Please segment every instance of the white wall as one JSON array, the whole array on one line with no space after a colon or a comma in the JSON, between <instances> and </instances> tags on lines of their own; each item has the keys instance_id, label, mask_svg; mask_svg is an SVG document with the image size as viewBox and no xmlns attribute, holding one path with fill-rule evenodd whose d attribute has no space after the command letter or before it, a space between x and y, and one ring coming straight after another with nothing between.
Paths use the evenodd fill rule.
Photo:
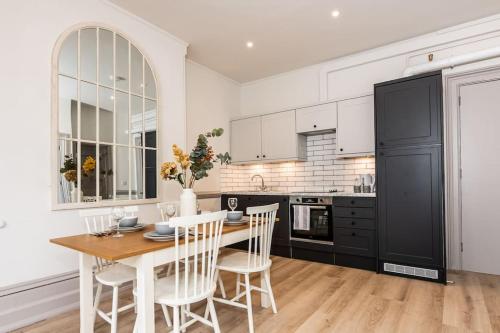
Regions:
<instances>
[{"instance_id":1,"label":"white wall","mask_svg":"<svg viewBox=\"0 0 500 333\"><path fill-rule=\"evenodd\" d=\"M434 60L438 60L449 56L467 53L489 48L500 45L500 15L496 15L414 38L402 41L319 64L299 69L256 81L243 84L241 92L241 115L259 114L288 109L309 104L313 104L325 100L339 100L373 93L373 84L401 77L406 67L427 62L429 53L434 53Z\"/></svg>"},{"instance_id":2,"label":"white wall","mask_svg":"<svg viewBox=\"0 0 500 333\"><path fill-rule=\"evenodd\" d=\"M222 75L192 61L186 61L187 126L187 142L190 150L195 145L198 135L211 130L211 129L220 127L224 129L224 133L222 137L210 139L210 143L213 147L216 153L223 153L230 150L229 122L230 118L237 116L239 112L240 98L240 85ZM209 177L197 182L195 186L196 191L220 191L220 165L215 165L213 169L209 172Z\"/></svg>"},{"instance_id":3,"label":"white wall","mask_svg":"<svg viewBox=\"0 0 500 333\"><path fill-rule=\"evenodd\" d=\"M52 51L58 37L67 29L83 22L92 22L115 28L129 38L148 58L158 77L158 89L160 100L160 127L161 161L170 158L170 150L164 150L175 142L185 145L185 62L186 44L103 1L95 0L25 0L21 1L0 1L0 12L4 14L0 23L0 37L4 50L0 57L0 96L2 100L0 135L2 162L0 166L0 219L7 221L7 227L0 230L0 287L7 286L66 272L77 269L77 253L49 243L50 238L74 234L84 231L75 211L51 211L51 131L51 75ZM141 206L140 213L141 220L154 222L158 217L156 209L151 205ZM160 193L163 198L177 196L177 187L162 184Z\"/></svg>"}]
</instances>

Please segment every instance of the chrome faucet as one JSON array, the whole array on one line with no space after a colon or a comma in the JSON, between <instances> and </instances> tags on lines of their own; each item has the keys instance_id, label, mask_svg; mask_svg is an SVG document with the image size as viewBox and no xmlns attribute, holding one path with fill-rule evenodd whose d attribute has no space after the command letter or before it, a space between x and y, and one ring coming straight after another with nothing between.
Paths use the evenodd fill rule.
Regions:
<instances>
[{"instance_id":1,"label":"chrome faucet","mask_svg":"<svg viewBox=\"0 0 500 333\"><path fill-rule=\"evenodd\" d=\"M268 188L269 187L265 186L264 179L261 174L256 174L251 177L251 181L254 181L255 178L260 178L261 180L261 186L259 188L260 191L264 192L268 190Z\"/></svg>"}]
</instances>

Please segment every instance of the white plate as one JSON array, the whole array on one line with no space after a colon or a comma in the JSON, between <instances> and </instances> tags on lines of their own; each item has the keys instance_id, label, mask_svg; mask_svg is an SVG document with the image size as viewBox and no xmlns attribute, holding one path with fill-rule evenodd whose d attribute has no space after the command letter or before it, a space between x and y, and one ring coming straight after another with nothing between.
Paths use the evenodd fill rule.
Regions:
<instances>
[{"instance_id":1,"label":"white plate","mask_svg":"<svg viewBox=\"0 0 500 333\"><path fill-rule=\"evenodd\" d=\"M175 239L175 235L174 234L168 235L160 235L155 232L157 231L150 231L152 232L147 232L143 234L143 237L154 241L170 241ZM183 236L183 234L179 234L179 237Z\"/></svg>"},{"instance_id":2,"label":"white plate","mask_svg":"<svg viewBox=\"0 0 500 333\"><path fill-rule=\"evenodd\" d=\"M144 224L138 224L133 227L119 227L118 226L118 231L126 233L128 232L132 232L139 231L145 228L147 226ZM115 226L110 227L114 230L116 230L117 228L116 224Z\"/></svg>"}]
</instances>

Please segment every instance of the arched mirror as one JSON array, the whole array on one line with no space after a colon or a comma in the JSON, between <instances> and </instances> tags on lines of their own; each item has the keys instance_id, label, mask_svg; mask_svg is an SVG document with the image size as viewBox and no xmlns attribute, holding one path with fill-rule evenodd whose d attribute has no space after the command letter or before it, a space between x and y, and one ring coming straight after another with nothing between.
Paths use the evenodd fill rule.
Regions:
<instances>
[{"instance_id":1,"label":"arched mirror","mask_svg":"<svg viewBox=\"0 0 500 333\"><path fill-rule=\"evenodd\" d=\"M55 112L57 120L56 151L57 167L54 171L57 185L57 204L111 204L116 201L153 199L157 197L157 136L158 103L155 77L149 64L141 52L125 37L111 30L99 27L84 27L70 33L60 44L57 56L56 86L57 104Z\"/></svg>"}]
</instances>

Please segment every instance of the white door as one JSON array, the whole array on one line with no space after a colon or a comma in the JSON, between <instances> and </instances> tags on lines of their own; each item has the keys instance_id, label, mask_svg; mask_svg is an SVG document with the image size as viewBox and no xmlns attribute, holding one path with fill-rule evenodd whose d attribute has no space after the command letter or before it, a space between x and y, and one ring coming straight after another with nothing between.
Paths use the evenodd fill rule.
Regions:
<instances>
[{"instance_id":1,"label":"white door","mask_svg":"<svg viewBox=\"0 0 500 333\"><path fill-rule=\"evenodd\" d=\"M231 140L231 156L233 162L242 162L259 161L261 158L261 117L254 117L250 118L237 120L231 122Z\"/></svg>"},{"instance_id":2,"label":"white door","mask_svg":"<svg viewBox=\"0 0 500 333\"><path fill-rule=\"evenodd\" d=\"M373 95L362 97L338 102L338 107L337 114L338 118L337 127L337 155L345 155L349 156L360 155L373 155L375 150L374 137L375 139L374 128L374 100Z\"/></svg>"},{"instance_id":3,"label":"white door","mask_svg":"<svg viewBox=\"0 0 500 333\"><path fill-rule=\"evenodd\" d=\"M297 158L298 154L297 148L298 136L295 130L295 110L291 111L281 112L268 115L262 116L262 154L263 160L275 160Z\"/></svg>"},{"instance_id":4,"label":"white door","mask_svg":"<svg viewBox=\"0 0 500 333\"><path fill-rule=\"evenodd\" d=\"M500 208L498 204L500 196L500 81L492 81L462 86L460 88L461 103L460 110L461 159L462 177L461 182L462 204L462 241L463 245L462 260L462 270L500 275Z\"/></svg>"}]
</instances>

